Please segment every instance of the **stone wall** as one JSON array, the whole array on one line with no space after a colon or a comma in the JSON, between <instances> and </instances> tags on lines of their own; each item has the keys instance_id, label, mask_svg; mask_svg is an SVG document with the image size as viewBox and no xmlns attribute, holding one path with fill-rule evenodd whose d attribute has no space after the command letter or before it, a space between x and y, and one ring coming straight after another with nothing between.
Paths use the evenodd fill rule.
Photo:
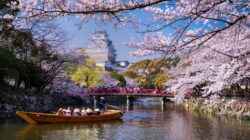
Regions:
<instances>
[{"instance_id":1,"label":"stone wall","mask_svg":"<svg viewBox=\"0 0 250 140\"><path fill-rule=\"evenodd\" d=\"M84 104L85 104L85 102L82 98L63 95L42 95L38 96L11 94L4 94L6 95L1 94L0 101L0 118L15 117L15 111L19 110L20 111L26 111L45 112L55 112L59 107L76 106L80 106Z\"/></svg>"},{"instance_id":2,"label":"stone wall","mask_svg":"<svg viewBox=\"0 0 250 140\"><path fill-rule=\"evenodd\" d=\"M185 106L189 109L195 111L200 111L204 113L206 113L223 116L232 117L239 119L248 120L250 120L250 102L245 100L235 99L219 99L213 100L198 98L196 99L191 99L186 102L188 106Z\"/></svg>"}]
</instances>

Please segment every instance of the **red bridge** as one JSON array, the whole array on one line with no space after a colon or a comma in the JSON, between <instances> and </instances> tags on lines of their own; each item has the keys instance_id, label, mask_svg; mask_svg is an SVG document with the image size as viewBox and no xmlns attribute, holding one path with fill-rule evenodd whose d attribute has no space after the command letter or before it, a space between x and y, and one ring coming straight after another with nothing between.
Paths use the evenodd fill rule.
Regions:
<instances>
[{"instance_id":1,"label":"red bridge","mask_svg":"<svg viewBox=\"0 0 250 140\"><path fill-rule=\"evenodd\" d=\"M80 92L83 95L102 96L106 95L107 96L113 96L111 95L118 96L145 96L162 97L175 97L177 93L169 92L165 89L151 89L133 88L126 87L124 88L120 88L114 87L116 88L93 88L85 89Z\"/></svg>"}]
</instances>

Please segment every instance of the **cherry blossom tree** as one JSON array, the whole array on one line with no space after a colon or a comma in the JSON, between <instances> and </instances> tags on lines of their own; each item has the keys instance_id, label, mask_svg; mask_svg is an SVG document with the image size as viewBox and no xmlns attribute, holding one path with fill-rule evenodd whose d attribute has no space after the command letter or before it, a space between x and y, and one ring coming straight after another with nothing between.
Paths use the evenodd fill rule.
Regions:
<instances>
[{"instance_id":1,"label":"cherry blossom tree","mask_svg":"<svg viewBox=\"0 0 250 140\"><path fill-rule=\"evenodd\" d=\"M92 19L99 21L110 23L110 22L115 21L115 27L119 28L127 25L131 25L136 28L140 27L138 30L146 33L159 31L159 33L153 34L145 34L145 40L141 42L132 41L129 46L137 48L139 50L134 55L146 55L154 53L164 53L171 54L186 51L187 49L192 50L212 38L218 33L236 26L249 25L250 3L245 0L18 0L18 3L11 3L12 8L19 8L22 14L20 14L19 19L25 19L25 21L29 21L43 18L44 19L53 19L59 16L76 16L81 22L86 22ZM143 16L136 14L140 12Z\"/></svg>"},{"instance_id":2,"label":"cherry blossom tree","mask_svg":"<svg viewBox=\"0 0 250 140\"><path fill-rule=\"evenodd\" d=\"M178 96L183 98L185 94L189 92L193 88L198 85L204 84L202 95L204 97L214 94L221 94L222 89L228 89L232 85L242 80L243 78L250 77L250 49L249 45L250 41L249 37L250 33L247 29L249 27L243 27L241 31L235 27L217 34L214 38L205 43L204 46L191 53L187 58L183 58L178 67L172 70L172 75L175 79L169 83L171 90L179 93ZM238 30L238 34L234 33Z\"/></svg>"},{"instance_id":3,"label":"cherry blossom tree","mask_svg":"<svg viewBox=\"0 0 250 140\"><path fill-rule=\"evenodd\" d=\"M60 61L56 63L46 62L44 62L43 67L44 69L48 70L50 69L55 70L57 71L53 73L55 74L47 77L51 78L51 82L50 83L46 88L50 90L51 93L55 93L55 92L59 93L74 94L78 94L82 91L82 87L81 89L80 85L75 84L71 79L70 75L65 72L65 68L68 67L72 67L75 65L85 65L86 63L86 55L83 54L83 53L73 50L64 50L63 48L59 48L55 51L58 55Z\"/></svg>"},{"instance_id":4,"label":"cherry blossom tree","mask_svg":"<svg viewBox=\"0 0 250 140\"><path fill-rule=\"evenodd\" d=\"M129 87L138 87L138 85L135 80L126 76L124 76L124 77L126 81L126 86Z\"/></svg>"},{"instance_id":5,"label":"cherry blossom tree","mask_svg":"<svg viewBox=\"0 0 250 140\"><path fill-rule=\"evenodd\" d=\"M71 95L79 95L83 90L83 88L78 85L77 85L72 81L70 80L70 76L64 72L62 70L53 80L53 81L49 87L49 90L50 94L58 93L62 94Z\"/></svg>"},{"instance_id":6,"label":"cherry blossom tree","mask_svg":"<svg viewBox=\"0 0 250 140\"><path fill-rule=\"evenodd\" d=\"M70 16L74 16L84 23L93 20L108 23L115 23L115 28L118 28L129 25L140 32L145 33L143 41L133 40L126 45L138 49L132 55L148 55L156 53L172 54L177 55L190 53L190 57L186 60L192 65L182 70L175 70L186 76L177 80L177 84L171 88L176 90L183 96L187 89L201 83L206 82L207 84L204 96L219 92L222 89L236 82L240 79L249 75L249 47L247 47L249 34L249 25L250 3L246 0L18 0L18 3L9 3L13 9L19 8L20 12L15 24L23 24L40 19L49 20L59 17ZM11 16L1 16L7 18ZM142 16L138 13L144 14Z\"/></svg>"},{"instance_id":7,"label":"cherry blossom tree","mask_svg":"<svg viewBox=\"0 0 250 140\"><path fill-rule=\"evenodd\" d=\"M102 80L101 86L109 87L112 86L118 86L116 85L120 82L119 81L113 78L112 78L111 74L107 73L105 74L103 74L101 78Z\"/></svg>"}]
</instances>

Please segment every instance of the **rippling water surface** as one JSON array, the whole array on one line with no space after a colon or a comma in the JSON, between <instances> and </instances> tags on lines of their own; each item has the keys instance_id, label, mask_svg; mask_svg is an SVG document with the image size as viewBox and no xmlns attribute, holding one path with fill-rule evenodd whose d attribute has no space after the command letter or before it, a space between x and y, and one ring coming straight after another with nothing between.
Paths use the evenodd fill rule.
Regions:
<instances>
[{"instance_id":1,"label":"rippling water surface","mask_svg":"<svg viewBox=\"0 0 250 140\"><path fill-rule=\"evenodd\" d=\"M23 122L18 121L13 122L5 121L0 123L0 140L12 140L16 139L39 140L202 140L243 140L250 140L250 122L224 118L220 117L213 117L201 114L187 112L180 106L173 104L166 104L163 108L160 103L134 103L133 106L127 107L125 105L120 107L128 112L124 115L122 119L108 122L79 123L75 124L53 124L33 125L29 125Z\"/></svg>"}]
</instances>

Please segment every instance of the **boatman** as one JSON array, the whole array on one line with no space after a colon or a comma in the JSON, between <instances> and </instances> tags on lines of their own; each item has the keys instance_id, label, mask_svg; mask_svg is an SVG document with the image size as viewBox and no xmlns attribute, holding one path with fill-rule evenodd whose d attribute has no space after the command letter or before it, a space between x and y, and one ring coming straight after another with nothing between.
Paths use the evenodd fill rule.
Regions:
<instances>
[{"instance_id":1,"label":"boatman","mask_svg":"<svg viewBox=\"0 0 250 140\"><path fill-rule=\"evenodd\" d=\"M98 107L102 113L104 111L106 102L104 97L100 97L100 98L97 103Z\"/></svg>"}]
</instances>

